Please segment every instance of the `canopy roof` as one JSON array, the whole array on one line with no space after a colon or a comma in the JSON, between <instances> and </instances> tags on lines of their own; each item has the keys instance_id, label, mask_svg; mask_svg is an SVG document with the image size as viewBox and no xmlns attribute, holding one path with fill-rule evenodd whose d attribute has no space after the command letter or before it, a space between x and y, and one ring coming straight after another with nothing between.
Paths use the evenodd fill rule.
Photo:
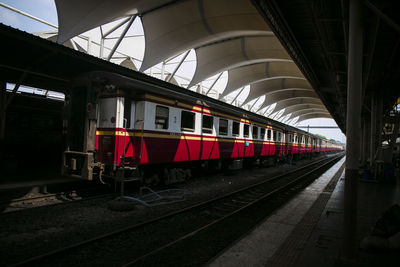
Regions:
<instances>
[{"instance_id":1,"label":"canopy roof","mask_svg":"<svg viewBox=\"0 0 400 267\"><path fill-rule=\"evenodd\" d=\"M182 1L160 0L88 0L84 1L72 0L55 0L57 8L59 23L58 43L63 43L86 31L109 22L138 15L142 21L145 37L145 52L139 71L143 71L161 62L194 48L197 57L195 73L188 86L188 88L224 71L228 71L228 83L219 97L223 98L238 89L250 85L250 92L243 104L264 96L266 97L259 110L277 102L274 112L286 107L285 115L291 113L302 119L310 117L330 116L309 83L269 27L250 0L188 0ZM122 65L135 70L133 62L126 59ZM166 80L176 82L173 78L174 72L166 76ZM304 109L308 112L303 114Z\"/></svg>"}]
</instances>

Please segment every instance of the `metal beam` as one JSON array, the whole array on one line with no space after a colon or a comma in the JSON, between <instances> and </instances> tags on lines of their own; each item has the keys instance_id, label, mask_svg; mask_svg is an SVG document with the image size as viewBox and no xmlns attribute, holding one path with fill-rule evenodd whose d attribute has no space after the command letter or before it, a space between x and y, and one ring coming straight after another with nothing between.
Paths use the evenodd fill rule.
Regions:
<instances>
[{"instance_id":1,"label":"metal beam","mask_svg":"<svg viewBox=\"0 0 400 267\"><path fill-rule=\"evenodd\" d=\"M109 61L112 57L116 50L120 44L122 40L133 23L136 17L136 14L129 19L129 20L124 30L120 36L116 43L109 54L107 60Z\"/></svg>"},{"instance_id":2,"label":"metal beam","mask_svg":"<svg viewBox=\"0 0 400 267\"><path fill-rule=\"evenodd\" d=\"M6 119L6 115L4 112L3 116L1 113L0 116L0 166L2 166L2 164L5 152L5 129L6 125L5 124ZM0 106L1 106L5 105L6 101L6 82L4 81L0 81Z\"/></svg>"},{"instance_id":3,"label":"metal beam","mask_svg":"<svg viewBox=\"0 0 400 267\"><path fill-rule=\"evenodd\" d=\"M340 127L337 126L299 126L296 128L302 128L317 129L335 129Z\"/></svg>"},{"instance_id":4,"label":"metal beam","mask_svg":"<svg viewBox=\"0 0 400 267\"><path fill-rule=\"evenodd\" d=\"M400 33L400 26L386 15L380 10L377 8L372 4L368 1L364 1L364 4L373 12L379 17L393 28L393 29L399 33Z\"/></svg>"},{"instance_id":5,"label":"metal beam","mask_svg":"<svg viewBox=\"0 0 400 267\"><path fill-rule=\"evenodd\" d=\"M366 87L367 87L370 75L375 49L377 37L380 21L379 17L376 17L372 19L372 26L370 30L371 34L368 47L369 51L367 52L365 68L365 72L363 84L363 90L362 103L364 103L364 100L366 92Z\"/></svg>"},{"instance_id":6,"label":"metal beam","mask_svg":"<svg viewBox=\"0 0 400 267\"><path fill-rule=\"evenodd\" d=\"M359 135L361 126L361 107L362 85L362 68L363 30L361 12L361 0L350 0L349 9L349 39L348 62L348 81L346 131L347 140L346 151L346 165L344 191L344 206L343 229L343 235L341 256L344 261L352 262L356 259L358 247L357 240L357 200L358 170L360 147L360 139Z\"/></svg>"},{"instance_id":7,"label":"metal beam","mask_svg":"<svg viewBox=\"0 0 400 267\"><path fill-rule=\"evenodd\" d=\"M5 102L5 105L1 108L0 113L0 117L2 118L5 114L6 110L8 106L11 102L13 98L18 90L20 86L24 80L26 76L26 72L23 72L19 80L15 85L13 89L11 94Z\"/></svg>"},{"instance_id":8,"label":"metal beam","mask_svg":"<svg viewBox=\"0 0 400 267\"><path fill-rule=\"evenodd\" d=\"M0 159L2 155L2 153L1 155L2 149L2 147L5 135L5 111L4 114L0 114ZM0 106L5 106L6 104L6 82L4 81L0 81Z\"/></svg>"},{"instance_id":9,"label":"metal beam","mask_svg":"<svg viewBox=\"0 0 400 267\"><path fill-rule=\"evenodd\" d=\"M27 17L32 19L49 26L54 28L58 29L58 26L51 23L45 21L41 19L31 15L25 12L19 10L10 6L0 2L0 6L1 6L5 8L10 10Z\"/></svg>"},{"instance_id":10,"label":"metal beam","mask_svg":"<svg viewBox=\"0 0 400 267\"><path fill-rule=\"evenodd\" d=\"M375 92L371 97L371 115L370 113L371 126L370 131L371 129L370 138L370 169L372 169L374 161L375 154L376 148L376 143L377 123L377 95Z\"/></svg>"},{"instance_id":11,"label":"metal beam","mask_svg":"<svg viewBox=\"0 0 400 267\"><path fill-rule=\"evenodd\" d=\"M261 97L262 96L258 97L250 108L249 110L251 111L252 109L259 100Z\"/></svg>"},{"instance_id":12,"label":"metal beam","mask_svg":"<svg viewBox=\"0 0 400 267\"><path fill-rule=\"evenodd\" d=\"M101 28L102 38L106 38L108 35L112 33L126 23L130 20L131 20L132 17L127 17L127 18L106 32L104 33L102 33L102 29Z\"/></svg>"},{"instance_id":13,"label":"metal beam","mask_svg":"<svg viewBox=\"0 0 400 267\"><path fill-rule=\"evenodd\" d=\"M206 93L207 96L208 94L218 81L219 80L223 73L222 71L217 78L215 80Z\"/></svg>"},{"instance_id":14,"label":"metal beam","mask_svg":"<svg viewBox=\"0 0 400 267\"><path fill-rule=\"evenodd\" d=\"M230 104L233 104L234 102L242 92L245 88L245 87L246 86L242 87L238 94L237 94Z\"/></svg>"},{"instance_id":15,"label":"metal beam","mask_svg":"<svg viewBox=\"0 0 400 267\"><path fill-rule=\"evenodd\" d=\"M171 74L169 78L168 77L167 82L170 82L176 73L177 71L180 67L190 52L190 50L188 50L184 55L182 59L181 59L179 63Z\"/></svg>"}]
</instances>

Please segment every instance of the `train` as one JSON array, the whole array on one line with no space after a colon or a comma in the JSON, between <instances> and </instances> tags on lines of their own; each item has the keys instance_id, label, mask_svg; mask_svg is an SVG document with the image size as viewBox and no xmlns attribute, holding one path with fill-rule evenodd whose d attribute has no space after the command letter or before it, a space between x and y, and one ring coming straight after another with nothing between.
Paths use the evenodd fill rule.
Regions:
<instances>
[{"instance_id":1,"label":"train","mask_svg":"<svg viewBox=\"0 0 400 267\"><path fill-rule=\"evenodd\" d=\"M94 71L81 76L68 88L65 97L63 124L65 135L66 149L63 154L62 171L64 175L90 180L101 179L134 180L145 184L172 183L190 178L192 170L197 167L237 169L250 162L274 163L317 154L344 150L343 146L296 128L226 103L163 81L147 80L124 76L117 73Z\"/></svg>"}]
</instances>

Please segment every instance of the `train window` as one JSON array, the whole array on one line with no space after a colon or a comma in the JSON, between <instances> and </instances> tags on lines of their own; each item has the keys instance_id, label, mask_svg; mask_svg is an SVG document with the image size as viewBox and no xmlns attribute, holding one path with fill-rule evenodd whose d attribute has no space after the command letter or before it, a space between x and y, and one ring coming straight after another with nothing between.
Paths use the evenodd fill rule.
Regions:
<instances>
[{"instance_id":1,"label":"train window","mask_svg":"<svg viewBox=\"0 0 400 267\"><path fill-rule=\"evenodd\" d=\"M298 136L295 136L295 142L298 143Z\"/></svg>"},{"instance_id":2,"label":"train window","mask_svg":"<svg viewBox=\"0 0 400 267\"><path fill-rule=\"evenodd\" d=\"M232 135L237 136L239 136L240 123L236 122L233 122L232 127Z\"/></svg>"},{"instance_id":3,"label":"train window","mask_svg":"<svg viewBox=\"0 0 400 267\"><path fill-rule=\"evenodd\" d=\"M228 120L224 119L221 119L220 117L219 122L219 135L227 135L228 133Z\"/></svg>"},{"instance_id":4,"label":"train window","mask_svg":"<svg viewBox=\"0 0 400 267\"><path fill-rule=\"evenodd\" d=\"M271 140L271 131L269 128L267 131L267 139L270 140Z\"/></svg>"},{"instance_id":5,"label":"train window","mask_svg":"<svg viewBox=\"0 0 400 267\"><path fill-rule=\"evenodd\" d=\"M181 114L181 130L184 131L192 131L192 133L195 129L195 114L194 112L182 111Z\"/></svg>"},{"instance_id":6,"label":"train window","mask_svg":"<svg viewBox=\"0 0 400 267\"><path fill-rule=\"evenodd\" d=\"M265 139L265 135L266 129L265 128L261 128L260 131L260 139L264 140Z\"/></svg>"},{"instance_id":7,"label":"train window","mask_svg":"<svg viewBox=\"0 0 400 267\"><path fill-rule=\"evenodd\" d=\"M125 123L125 120L123 125L125 129L126 129L130 128L131 120L131 103L132 103L130 99L126 98L125 97L124 104L124 118L126 121Z\"/></svg>"},{"instance_id":8,"label":"train window","mask_svg":"<svg viewBox=\"0 0 400 267\"><path fill-rule=\"evenodd\" d=\"M251 127L247 124L244 124L243 135L245 137L249 137L249 127Z\"/></svg>"},{"instance_id":9,"label":"train window","mask_svg":"<svg viewBox=\"0 0 400 267\"><path fill-rule=\"evenodd\" d=\"M276 141L277 141L277 135L276 131L273 131L273 140Z\"/></svg>"},{"instance_id":10,"label":"train window","mask_svg":"<svg viewBox=\"0 0 400 267\"><path fill-rule=\"evenodd\" d=\"M280 132L278 132L278 140L279 142L282 141L282 133Z\"/></svg>"},{"instance_id":11,"label":"train window","mask_svg":"<svg viewBox=\"0 0 400 267\"><path fill-rule=\"evenodd\" d=\"M169 112L169 108L167 107L157 105L156 107L155 122L155 128L158 129L168 129Z\"/></svg>"},{"instance_id":12,"label":"train window","mask_svg":"<svg viewBox=\"0 0 400 267\"><path fill-rule=\"evenodd\" d=\"M213 132L213 118L212 116L204 115L203 114L202 131L204 133L212 134Z\"/></svg>"},{"instance_id":13,"label":"train window","mask_svg":"<svg viewBox=\"0 0 400 267\"><path fill-rule=\"evenodd\" d=\"M253 125L252 132L252 138L254 139L258 139L258 127Z\"/></svg>"}]
</instances>

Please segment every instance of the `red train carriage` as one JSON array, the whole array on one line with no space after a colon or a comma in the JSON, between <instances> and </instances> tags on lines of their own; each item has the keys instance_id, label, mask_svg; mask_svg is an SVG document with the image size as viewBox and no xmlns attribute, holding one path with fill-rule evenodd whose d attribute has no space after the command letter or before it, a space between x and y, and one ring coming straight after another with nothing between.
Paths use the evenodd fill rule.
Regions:
<instances>
[{"instance_id":1,"label":"red train carriage","mask_svg":"<svg viewBox=\"0 0 400 267\"><path fill-rule=\"evenodd\" d=\"M152 174L165 175L176 169L188 169L195 164L234 165L240 166L244 160L275 160L285 158L289 155L304 154L329 150L325 148L318 148L318 139L300 130L195 93L166 83L161 87L109 73L93 72L81 79L79 85L71 88L66 98L66 114L70 115L63 120L67 130L67 149L64 154L63 174L89 179L105 176L115 177L121 169L125 176L141 177Z\"/></svg>"},{"instance_id":2,"label":"red train carriage","mask_svg":"<svg viewBox=\"0 0 400 267\"><path fill-rule=\"evenodd\" d=\"M98 127L96 134L96 159L101 162L116 167L121 165L123 159L125 164L140 166L151 164L162 164L195 161L203 161L261 157L279 155L283 156L287 154L283 130L264 124L212 110L206 107L181 102L177 103L170 99L148 94L144 94L134 100L123 96L102 96L99 101L99 107L100 111Z\"/></svg>"}]
</instances>

